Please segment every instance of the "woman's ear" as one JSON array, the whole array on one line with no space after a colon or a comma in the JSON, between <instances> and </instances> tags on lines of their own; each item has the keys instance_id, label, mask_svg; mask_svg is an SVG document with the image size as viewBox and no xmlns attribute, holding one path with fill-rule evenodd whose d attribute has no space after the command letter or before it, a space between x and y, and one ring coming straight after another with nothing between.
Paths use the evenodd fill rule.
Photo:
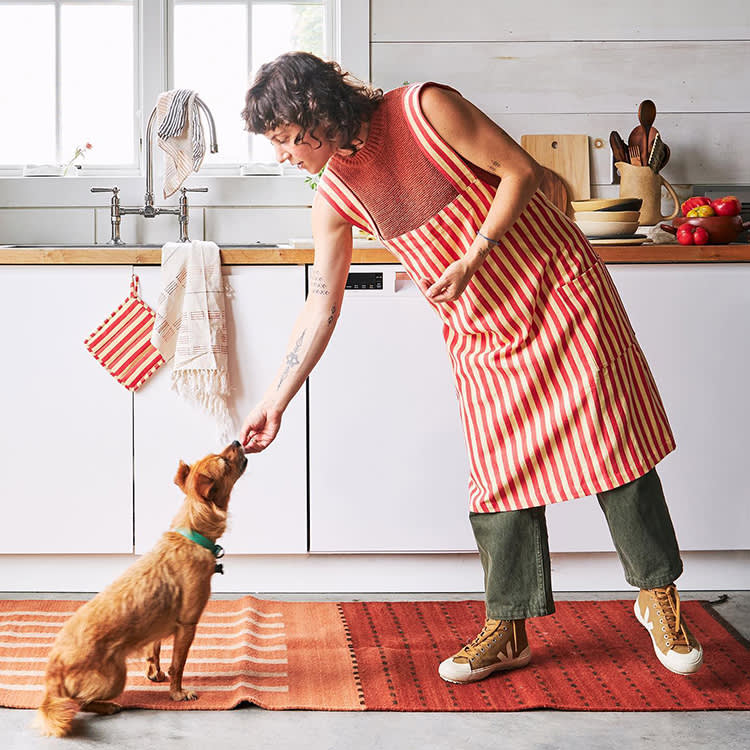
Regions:
<instances>
[{"instance_id":1,"label":"woman's ear","mask_svg":"<svg viewBox=\"0 0 750 750\"><path fill-rule=\"evenodd\" d=\"M181 490L185 491L185 482L189 474L190 470L190 466L182 461L180 461L176 474L174 478L174 482Z\"/></svg>"}]
</instances>

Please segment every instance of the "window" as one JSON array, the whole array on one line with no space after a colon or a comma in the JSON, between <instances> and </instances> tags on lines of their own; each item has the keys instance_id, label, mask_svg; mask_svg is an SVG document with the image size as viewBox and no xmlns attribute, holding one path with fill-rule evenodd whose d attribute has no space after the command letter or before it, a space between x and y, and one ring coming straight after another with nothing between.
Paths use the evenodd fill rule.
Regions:
<instances>
[{"instance_id":1,"label":"window","mask_svg":"<svg viewBox=\"0 0 750 750\"><path fill-rule=\"evenodd\" d=\"M306 0L298 2L241 0L233 2L207 2L203 0L174 0L173 23L174 34L173 76L174 86L197 90L211 110L221 137L220 153L211 158L214 163L227 164L273 161L273 151L263 136L247 137L240 115L249 82L260 65L287 50L304 50L323 56L330 56L332 45L329 30L332 21L327 16L332 4L321 0Z\"/></svg>"},{"instance_id":2,"label":"window","mask_svg":"<svg viewBox=\"0 0 750 750\"><path fill-rule=\"evenodd\" d=\"M44 2L0 2L0 68L3 72L0 95L6 105L0 125L0 165L20 165L31 163L65 163L77 148L89 141L96 145L87 155L88 164L136 165L136 0L117 0L113 2L48 0Z\"/></svg>"},{"instance_id":3,"label":"window","mask_svg":"<svg viewBox=\"0 0 750 750\"><path fill-rule=\"evenodd\" d=\"M87 141L94 145L82 161L85 170L133 173L144 163L139 143L159 91L182 87L197 90L215 118L220 153L206 156L205 169L237 174L241 164L273 161L273 153L263 137L249 137L240 116L245 92L255 69L262 63L289 49L302 49L341 60L342 21L350 17L359 35L355 56L360 70L369 55L368 40L361 37L362 24L368 24L368 0L6 0L0 0L0 64L4 72L0 85L0 97L8 105L0 122L0 168L6 174L20 174L23 164L63 164ZM7 71L23 71L11 76Z\"/></svg>"}]
</instances>

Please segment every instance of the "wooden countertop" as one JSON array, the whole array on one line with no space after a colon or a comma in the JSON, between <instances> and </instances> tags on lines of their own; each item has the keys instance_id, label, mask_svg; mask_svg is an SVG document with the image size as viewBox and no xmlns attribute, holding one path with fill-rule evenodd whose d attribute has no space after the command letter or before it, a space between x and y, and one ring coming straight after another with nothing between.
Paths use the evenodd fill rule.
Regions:
<instances>
[{"instance_id":1,"label":"wooden countertop","mask_svg":"<svg viewBox=\"0 0 750 750\"><path fill-rule=\"evenodd\" d=\"M161 248L138 247L116 248L104 246L80 247L0 247L0 265L161 265ZM595 247L603 260L608 264L689 263L739 263L750 262L750 243L735 243L728 245L685 246L677 244L660 245L650 244L635 246L601 245ZM222 262L226 265L303 265L313 263L313 248L280 246L276 248L229 248L221 250ZM393 263L398 261L388 250L379 245L372 248L354 248L353 263Z\"/></svg>"}]
</instances>

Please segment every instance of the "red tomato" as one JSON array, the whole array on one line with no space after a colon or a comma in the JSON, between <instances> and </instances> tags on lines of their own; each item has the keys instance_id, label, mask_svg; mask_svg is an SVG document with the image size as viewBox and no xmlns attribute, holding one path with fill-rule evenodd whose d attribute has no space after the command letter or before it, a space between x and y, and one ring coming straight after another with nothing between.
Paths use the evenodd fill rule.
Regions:
<instances>
[{"instance_id":1,"label":"red tomato","mask_svg":"<svg viewBox=\"0 0 750 750\"><path fill-rule=\"evenodd\" d=\"M724 216L732 216L739 215L742 207L740 201L734 196L725 196L711 201L711 205L717 215Z\"/></svg>"},{"instance_id":2,"label":"red tomato","mask_svg":"<svg viewBox=\"0 0 750 750\"><path fill-rule=\"evenodd\" d=\"M683 245L690 245L694 244L694 238L693 236L695 228L692 224L684 224L679 227L676 235L679 243Z\"/></svg>"},{"instance_id":3,"label":"red tomato","mask_svg":"<svg viewBox=\"0 0 750 750\"><path fill-rule=\"evenodd\" d=\"M694 196L684 201L681 205L682 216L687 216L690 210L702 205L711 205L711 200L704 196Z\"/></svg>"},{"instance_id":4,"label":"red tomato","mask_svg":"<svg viewBox=\"0 0 750 750\"><path fill-rule=\"evenodd\" d=\"M704 245L709 243L710 236L708 232L705 228L701 226L697 226L692 234L693 241L695 245Z\"/></svg>"}]
</instances>

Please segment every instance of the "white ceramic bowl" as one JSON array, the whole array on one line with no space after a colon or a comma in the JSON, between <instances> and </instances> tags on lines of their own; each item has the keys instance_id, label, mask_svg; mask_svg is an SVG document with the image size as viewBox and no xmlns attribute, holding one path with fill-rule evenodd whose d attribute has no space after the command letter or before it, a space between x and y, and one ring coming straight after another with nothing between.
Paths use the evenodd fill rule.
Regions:
<instances>
[{"instance_id":1,"label":"white ceramic bowl","mask_svg":"<svg viewBox=\"0 0 750 750\"><path fill-rule=\"evenodd\" d=\"M575 221L612 222L630 222L639 220L640 212L636 211L582 211L574 213Z\"/></svg>"},{"instance_id":2,"label":"white ceramic bowl","mask_svg":"<svg viewBox=\"0 0 750 750\"><path fill-rule=\"evenodd\" d=\"M577 226L588 236L603 237L607 237L615 235L631 235L635 233L638 227L638 221L620 222L622 221L605 222L576 220Z\"/></svg>"}]
</instances>

